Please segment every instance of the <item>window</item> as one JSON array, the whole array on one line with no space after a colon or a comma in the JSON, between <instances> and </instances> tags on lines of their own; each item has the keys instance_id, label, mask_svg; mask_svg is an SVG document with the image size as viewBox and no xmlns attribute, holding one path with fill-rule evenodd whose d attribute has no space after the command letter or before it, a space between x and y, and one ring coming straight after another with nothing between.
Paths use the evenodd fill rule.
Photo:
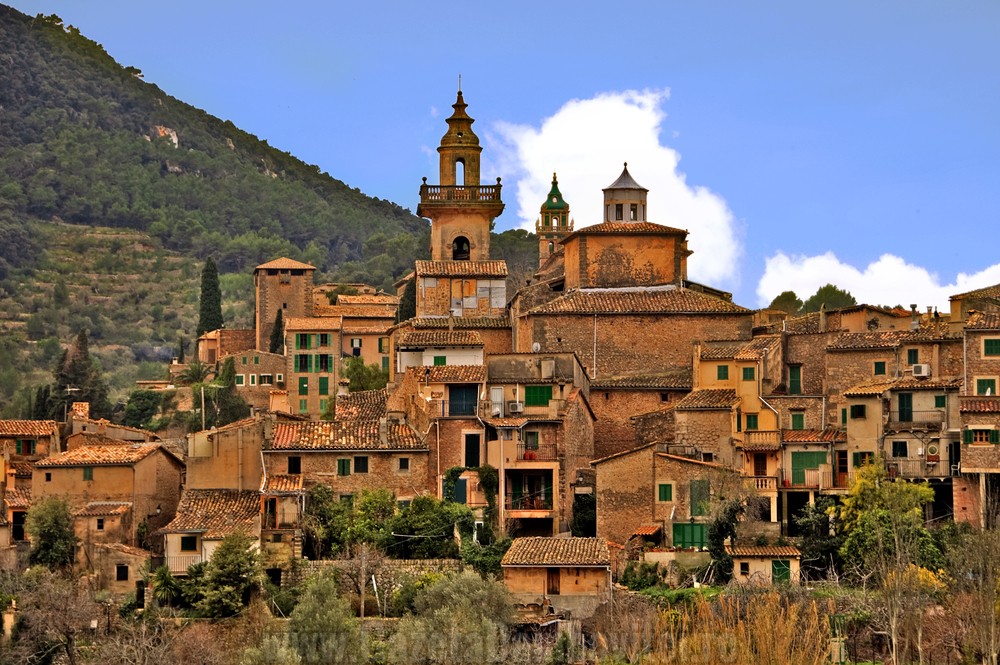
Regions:
<instances>
[{"instance_id":1,"label":"window","mask_svg":"<svg viewBox=\"0 0 1000 665\"><path fill-rule=\"evenodd\" d=\"M947 402L946 395L936 395L934 398L934 404L935 408L946 408Z\"/></svg>"},{"instance_id":2,"label":"window","mask_svg":"<svg viewBox=\"0 0 1000 665\"><path fill-rule=\"evenodd\" d=\"M242 365L246 365L247 363L247 358L246 356L242 356Z\"/></svg>"},{"instance_id":3,"label":"window","mask_svg":"<svg viewBox=\"0 0 1000 665\"><path fill-rule=\"evenodd\" d=\"M536 431L529 431L524 433L525 450L538 450L539 446L539 433Z\"/></svg>"},{"instance_id":4,"label":"window","mask_svg":"<svg viewBox=\"0 0 1000 665\"><path fill-rule=\"evenodd\" d=\"M116 564L116 581L120 582L129 580L129 568L127 564Z\"/></svg>"},{"instance_id":5,"label":"window","mask_svg":"<svg viewBox=\"0 0 1000 665\"><path fill-rule=\"evenodd\" d=\"M245 383L245 376L242 374L237 374L235 377L235 385L238 386L243 386Z\"/></svg>"},{"instance_id":6,"label":"window","mask_svg":"<svg viewBox=\"0 0 1000 665\"><path fill-rule=\"evenodd\" d=\"M308 413L309 408L307 399L299 399L299 413L304 414Z\"/></svg>"},{"instance_id":7,"label":"window","mask_svg":"<svg viewBox=\"0 0 1000 665\"><path fill-rule=\"evenodd\" d=\"M853 465L854 469L858 469L865 465L873 463L874 459L874 452L855 452L853 455Z\"/></svg>"},{"instance_id":8,"label":"window","mask_svg":"<svg viewBox=\"0 0 1000 665\"><path fill-rule=\"evenodd\" d=\"M257 383L257 375L255 374L250 374L249 377L249 382L250 386L255 386Z\"/></svg>"},{"instance_id":9,"label":"window","mask_svg":"<svg viewBox=\"0 0 1000 665\"><path fill-rule=\"evenodd\" d=\"M662 502L668 502L672 501L672 484L667 483L663 483L658 485L658 500Z\"/></svg>"},{"instance_id":10,"label":"window","mask_svg":"<svg viewBox=\"0 0 1000 665\"><path fill-rule=\"evenodd\" d=\"M309 372L311 368L311 356L308 354L297 354L294 356L295 360L295 371L302 373Z\"/></svg>"},{"instance_id":11,"label":"window","mask_svg":"<svg viewBox=\"0 0 1000 665\"><path fill-rule=\"evenodd\" d=\"M801 378L801 365L791 365L789 368L788 394L797 395L802 393Z\"/></svg>"},{"instance_id":12,"label":"window","mask_svg":"<svg viewBox=\"0 0 1000 665\"><path fill-rule=\"evenodd\" d=\"M724 380L728 380L729 376L729 371L728 365L718 365L717 368L717 380L723 381Z\"/></svg>"},{"instance_id":13,"label":"window","mask_svg":"<svg viewBox=\"0 0 1000 665\"><path fill-rule=\"evenodd\" d=\"M615 221L622 221L624 216L623 204L619 203L615 205Z\"/></svg>"},{"instance_id":14,"label":"window","mask_svg":"<svg viewBox=\"0 0 1000 665\"><path fill-rule=\"evenodd\" d=\"M407 457L399 457L398 460L398 470L402 472L409 471L410 467L410 459Z\"/></svg>"},{"instance_id":15,"label":"window","mask_svg":"<svg viewBox=\"0 0 1000 665\"><path fill-rule=\"evenodd\" d=\"M93 481L93 467L85 466L83 469L83 481Z\"/></svg>"},{"instance_id":16,"label":"window","mask_svg":"<svg viewBox=\"0 0 1000 665\"><path fill-rule=\"evenodd\" d=\"M270 374L261 374L259 377L259 381L260 385L273 385L273 376Z\"/></svg>"},{"instance_id":17,"label":"window","mask_svg":"<svg viewBox=\"0 0 1000 665\"><path fill-rule=\"evenodd\" d=\"M796 430L801 430L805 429L804 424L804 413L791 413L791 429Z\"/></svg>"},{"instance_id":18,"label":"window","mask_svg":"<svg viewBox=\"0 0 1000 665\"><path fill-rule=\"evenodd\" d=\"M552 386L548 385L532 386L530 385L525 387L525 406L547 406L552 397Z\"/></svg>"},{"instance_id":19,"label":"window","mask_svg":"<svg viewBox=\"0 0 1000 665\"><path fill-rule=\"evenodd\" d=\"M661 392L660 395L660 401L663 402L669 402L670 400L670 393L668 392Z\"/></svg>"},{"instance_id":20,"label":"window","mask_svg":"<svg viewBox=\"0 0 1000 665\"><path fill-rule=\"evenodd\" d=\"M756 430L758 429L758 414L746 414L746 424L745 428L747 431Z\"/></svg>"},{"instance_id":21,"label":"window","mask_svg":"<svg viewBox=\"0 0 1000 665\"><path fill-rule=\"evenodd\" d=\"M708 514L710 495L710 485L708 480L695 479L690 481L690 516L703 516Z\"/></svg>"},{"instance_id":22,"label":"window","mask_svg":"<svg viewBox=\"0 0 1000 665\"><path fill-rule=\"evenodd\" d=\"M192 552L197 551L197 536L182 536L180 540L180 551L185 552Z\"/></svg>"},{"instance_id":23,"label":"window","mask_svg":"<svg viewBox=\"0 0 1000 665\"><path fill-rule=\"evenodd\" d=\"M289 456L287 459L287 474L301 474L301 456Z\"/></svg>"},{"instance_id":24,"label":"window","mask_svg":"<svg viewBox=\"0 0 1000 665\"><path fill-rule=\"evenodd\" d=\"M447 364L447 360L446 356L433 356L433 366L444 366Z\"/></svg>"},{"instance_id":25,"label":"window","mask_svg":"<svg viewBox=\"0 0 1000 665\"><path fill-rule=\"evenodd\" d=\"M20 439L16 441L15 453L19 455L36 455L36 439Z\"/></svg>"},{"instance_id":26,"label":"window","mask_svg":"<svg viewBox=\"0 0 1000 665\"><path fill-rule=\"evenodd\" d=\"M329 395L329 376L322 376L318 378L318 391L320 395Z\"/></svg>"},{"instance_id":27,"label":"window","mask_svg":"<svg viewBox=\"0 0 1000 665\"><path fill-rule=\"evenodd\" d=\"M319 333L319 347L326 347L330 346L330 334L326 333Z\"/></svg>"},{"instance_id":28,"label":"window","mask_svg":"<svg viewBox=\"0 0 1000 665\"><path fill-rule=\"evenodd\" d=\"M742 375L743 381L753 381L755 377L755 367L743 367L742 370Z\"/></svg>"},{"instance_id":29,"label":"window","mask_svg":"<svg viewBox=\"0 0 1000 665\"><path fill-rule=\"evenodd\" d=\"M714 463L714 453L710 452L702 452L702 461L708 463Z\"/></svg>"},{"instance_id":30,"label":"window","mask_svg":"<svg viewBox=\"0 0 1000 665\"><path fill-rule=\"evenodd\" d=\"M384 356L381 360L381 366L383 371L388 372L389 370L389 358Z\"/></svg>"},{"instance_id":31,"label":"window","mask_svg":"<svg viewBox=\"0 0 1000 665\"><path fill-rule=\"evenodd\" d=\"M378 353L388 353L388 338L379 337L378 342Z\"/></svg>"},{"instance_id":32,"label":"window","mask_svg":"<svg viewBox=\"0 0 1000 665\"><path fill-rule=\"evenodd\" d=\"M673 526L673 546L677 548L702 548L706 545L705 529L705 525L701 524L681 523L675 523Z\"/></svg>"},{"instance_id":33,"label":"window","mask_svg":"<svg viewBox=\"0 0 1000 665\"><path fill-rule=\"evenodd\" d=\"M304 396L309 394L309 381L308 377L299 377L298 392L299 396Z\"/></svg>"},{"instance_id":34,"label":"window","mask_svg":"<svg viewBox=\"0 0 1000 665\"><path fill-rule=\"evenodd\" d=\"M254 364L257 365L259 364L259 356L254 355Z\"/></svg>"},{"instance_id":35,"label":"window","mask_svg":"<svg viewBox=\"0 0 1000 665\"><path fill-rule=\"evenodd\" d=\"M1000 356L1000 338L995 338L993 339L985 339L984 341L983 352L984 356Z\"/></svg>"},{"instance_id":36,"label":"window","mask_svg":"<svg viewBox=\"0 0 1000 665\"><path fill-rule=\"evenodd\" d=\"M296 349L310 349L310 336L307 334L300 333L295 336L296 341L295 346Z\"/></svg>"},{"instance_id":37,"label":"window","mask_svg":"<svg viewBox=\"0 0 1000 665\"><path fill-rule=\"evenodd\" d=\"M338 476L346 476L350 475L351 471L351 463L350 459L337 459L337 472Z\"/></svg>"},{"instance_id":38,"label":"window","mask_svg":"<svg viewBox=\"0 0 1000 665\"><path fill-rule=\"evenodd\" d=\"M744 561L739 564L740 575L745 577L749 576L750 572L749 567L749 562Z\"/></svg>"},{"instance_id":39,"label":"window","mask_svg":"<svg viewBox=\"0 0 1000 665\"><path fill-rule=\"evenodd\" d=\"M963 431L963 443L976 444L991 443L993 444L1000 443L1000 430L992 429L967 429Z\"/></svg>"},{"instance_id":40,"label":"window","mask_svg":"<svg viewBox=\"0 0 1000 665\"><path fill-rule=\"evenodd\" d=\"M46 472L45 475L45 482L51 482L51 472Z\"/></svg>"},{"instance_id":41,"label":"window","mask_svg":"<svg viewBox=\"0 0 1000 665\"><path fill-rule=\"evenodd\" d=\"M275 375L275 381L279 383L283 383L283 374L279 373Z\"/></svg>"},{"instance_id":42,"label":"window","mask_svg":"<svg viewBox=\"0 0 1000 665\"><path fill-rule=\"evenodd\" d=\"M907 349L907 364L912 365L919 363L919 349Z\"/></svg>"},{"instance_id":43,"label":"window","mask_svg":"<svg viewBox=\"0 0 1000 665\"><path fill-rule=\"evenodd\" d=\"M847 408L842 408L841 411L841 425L843 426L847 426L848 412Z\"/></svg>"},{"instance_id":44,"label":"window","mask_svg":"<svg viewBox=\"0 0 1000 665\"><path fill-rule=\"evenodd\" d=\"M996 378L983 379L977 378L976 381L976 395L997 395L996 386Z\"/></svg>"},{"instance_id":45,"label":"window","mask_svg":"<svg viewBox=\"0 0 1000 665\"><path fill-rule=\"evenodd\" d=\"M860 404L862 405L850 405L850 415L851 419L866 419L866 405Z\"/></svg>"},{"instance_id":46,"label":"window","mask_svg":"<svg viewBox=\"0 0 1000 665\"><path fill-rule=\"evenodd\" d=\"M103 531L104 529L105 523L105 519L103 518L96 518L96 530L99 531Z\"/></svg>"},{"instance_id":47,"label":"window","mask_svg":"<svg viewBox=\"0 0 1000 665\"><path fill-rule=\"evenodd\" d=\"M904 458L908 457L908 442L904 440L894 440L892 443L892 457L897 458Z\"/></svg>"},{"instance_id":48,"label":"window","mask_svg":"<svg viewBox=\"0 0 1000 665\"><path fill-rule=\"evenodd\" d=\"M353 506L353 494L344 494L339 496L339 500L343 503L349 506Z\"/></svg>"},{"instance_id":49,"label":"window","mask_svg":"<svg viewBox=\"0 0 1000 665\"><path fill-rule=\"evenodd\" d=\"M351 338L350 343L352 349L362 349L362 338Z\"/></svg>"},{"instance_id":50,"label":"window","mask_svg":"<svg viewBox=\"0 0 1000 665\"><path fill-rule=\"evenodd\" d=\"M330 372L332 365L332 356L327 354L323 354L316 357L316 372Z\"/></svg>"},{"instance_id":51,"label":"window","mask_svg":"<svg viewBox=\"0 0 1000 665\"><path fill-rule=\"evenodd\" d=\"M369 461L368 456L354 456L354 472L359 474L364 473L368 473L369 467Z\"/></svg>"},{"instance_id":52,"label":"window","mask_svg":"<svg viewBox=\"0 0 1000 665\"><path fill-rule=\"evenodd\" d=\"M638 204L630 204L630 221L637 221L638 217Z\"/></svg>"},{"instance_id":53,"label":"window","mask_svg":"<svg viewBox=\"0 0 1000 665\"><path fill-rule=\"evenodd\" d=\"M874 375L879 376L886 375L886 361L875 361L874 364Z\"/></svg>"}]
</instances>

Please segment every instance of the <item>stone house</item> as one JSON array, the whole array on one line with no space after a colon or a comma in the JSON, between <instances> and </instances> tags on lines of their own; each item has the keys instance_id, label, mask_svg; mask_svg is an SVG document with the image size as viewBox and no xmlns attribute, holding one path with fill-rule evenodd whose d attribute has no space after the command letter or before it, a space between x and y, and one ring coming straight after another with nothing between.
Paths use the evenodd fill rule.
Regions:
<instances>
[{"instance_id":1,"label":"stone house","mask_svg":"<svg viewBox=\"0 0 1000 665\"><path fill-rule=\"evenodd\" d=\"M968 522L984 528L1000 525L1000 444L1000 397L962 396L959 407L962 423L962 432L960 462L960 475L952 479L955 520Z\"/></svg>"},{"instance_id":2,"label":"stone house","mask_svg":"<svg viewBox=\"0 0 1000 665\"><path fill-rule=\"evenodd\" d=\"M658 374L620 375L602 377L591 382L591 404L597 420L594 425L594 452L596 457L602 457L626 450L653 440L658 442L673 441L675 437L672 416L672 407L690 392L692 386L691 371L682 368L664 371ZM652 414L669 412L671 416L668 424Z\"/></svg>"},{"instance_id":3,"label":"stone house","mask_svg":"<svg viewBox=\"0 0 1000 665\"><path fill-rule=\"evenodd\" d=\"M965 382L964 395L995 396L999 394L997 390L1000 385L1000 312L985 312L971 311L964 329L964 346L965 369L964 374Z\"/></svg>"},{"instance_id":4,"label":"stone house","mask_svg":"<svg viewBox=\"0 0 1000 665\"><path fill-rule=\"evenodd\" d=\"M176 516L163 528L158 533L164 536L165 563L173 575L186 575L189 566L208 561L226 536L240 531L249 537L258 548L261 530L261 496L258 490L190 489L186 488L177 507Z\"/></svg>"},{"instance_id":5,"label":"stone house","mask_svg":"<svg viewBox=\"0 0 1000 665\"><path fill-rule=\"evenodd\" d=\"M413 367L452 365L482 365L484 359L482 335L475 331L467 331L429 330L400 332L395 345L396 353L395 373L405 373L408 368Z\"/></svg>"},{"instance_id":6,"label":"stone house","mask_svg":"<svg viewBox=\"0 0 1000 665\"><path fill-rule=\"evenodd\" d=\"M949 322L954 332L960 332L963 326L975 311L996 313L1000 308L1000 284L999 284L950 296L950 313Z\"/></svg>"},{"instance_id":7,"label":"stone house","mask_svg":"<svg viewBox=\"0 0 1000 665\"><path fill-rule=\"evenodd\" d=\"M799 585L801 553L795 546L776 546L726 545L726 552L733 558L733 581L746 584L770 585L783 583Z\"/></svg>"},{"instance_id":8,"label":"stone house","mask_svg":"<svg viewBox=\"0 0 1000 665\"><path fill-rule=\"evenodd\" d=\"M246 351L219 358L220 365L230 358L233 359L235 370L235 385L237 393L252 407L259 410L265 410L270 406L270 392L276 388L281 389L285 387L285 374L287 370L286 355L250 349Z\"/></svg>"},{"instance_id":9,"label":"stone house","mask_svg":"<svg viewBox=\"0 0 1000 665\"><path fill-rule=\"evenodd\" d=\"M556 614L575 619L587 619L603 603L611 599L611 562L607 542L600 538L574 538L524 537L515 539L501 561L504 583L520 610L543 614Z\"/></svg>"},{"instance_id":10,"label":"stone house","mask_svg":"<svg viewBox=\"0 0 1000 665\"><path fill-rule=\"evenodd\" d=\"M271 436L276 417L258 414L218 428L188 434L187 441L186 473L185 486L189 489L228 489L243 491L258 489L263 475L261 452L265 438Z\"/></svg>"},{"instance_id":11,"label":"stone house","mask_svg":"<svg viewBox=\"0 0 1000 665\"><path fill-rule=\"evenodd\" d=\"M198 338L196 357L200 363L214 367L219 360L234 355L255 350L255 334L253 330L233 329L224 328L206 332ZM264 349L268 348L265 341Z\"/></svg>"},{"instance_id":12,"label":"stone house","mask_svg":"<svg viewBox=\"0 0 1000 665\"><path fill-rule=\"evenodd\" d=\"M285 564L292 560L301 558L303 537L302 522L306 498L302 474L275 474L263 478L261 485L262 518L261 529L261 551L266 567Z\"/></svg>"},{"instance_id":13,"label":"stone house","mask_svg":"<svg viewBox=\"0 0 1000 665\"><path fill-rule=\"evenodd\" d=\"M286 359L286 382L293 413L317 418L326 411L336 393L339 374L342 343L342 322L340 317L289 317L284 320Z\"/></svg>"},{"instance_id":14,"label":"stone house","mask_svg":"<svg viewBox=\"0 0 1000 665\"><path fill-rule=\"evenodd\" d=\"M3 452L5 458L11 462L33 462L60 451L60 436L57 422L50 420L0 420L0 448Z\"/></svg>"},{"instance_id":15,"label":"stone house","mask_svg":"<svg viewBox=\"0 0 1000 665\"><path fill-rule=\"evenodd\" d=\"M282 311L282 318L285 323L291 318L310 318L314 316L313 278L316 267L284 257L257 266L253 273L255 292L255 343L246 348L255 348L262 351L270 349L270 339L278 311Z\"/></svg>"}]
</instances>

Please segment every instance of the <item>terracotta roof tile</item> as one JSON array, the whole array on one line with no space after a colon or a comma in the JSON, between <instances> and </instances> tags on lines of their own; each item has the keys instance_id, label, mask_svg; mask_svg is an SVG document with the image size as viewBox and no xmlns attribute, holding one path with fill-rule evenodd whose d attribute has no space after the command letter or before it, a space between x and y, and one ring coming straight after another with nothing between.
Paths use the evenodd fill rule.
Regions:
<instances>
[{"instance_id":1,"label":"terracotta roof tile","mask_svg":"<svg viewBox=\"0 0 1000 665\"><path fill-rule=\"evenodd\" d=\"M507 277L508 273L506 262L502 260L472 261L435 261L419 260L415 262L416 276L464 276L502 279Z\"/></svg>"},{"instance_id":2,"label":"terracotta roof tile","mask_svg":"<svg viewBox=\"0 0 1000 665\"><path fill-rule=\"evenodd\" d=\"M151 443L131 444L112 446L108 445L96 446L82 446L67 452L57 454L36 462L36 468L87 466L127 465L135 464L161 448L161 444L157 442Z\"/></svg>"},{"instance_id":3,"label":"terracotta roof tile","mask_svg":"<svg viewBox=\"0 0 1000 665\"><path fill-rule=\"evenodd\" d=\"M744 452L768 452L781 450L781 446L779 442L763 442L761 443L745 444L741 447Z\"/></svg>"},{"instance_id":4,"label":"terracotta roof tile","mask_svg":"<svg viewBox=\"0 0 1000 665\"><path fill-rule=\"evenodd\" d=\"M15 436L50 436L57 433L57 426L55 421L51 420L0 420L0 436L8 437Z\"/></svg>"},{"instance_id":5,"label":"terracotta roof tile","mask_svg":"<svg viewBox=\"0 0 1000 665\"><path fill-rule=\"evenodd\" d=\"M728 301L687 289L668 286L664 287L636 287L625 289L588 289L572 291L556 299L532 309L528 314L556 314L560 313L583 314L656 314L673 313L716 314L749 314L750 310Z\"/></svg>"},{"instance_id":6,"label":"terracotta roof tile","mask_svg":"<svg viewBox=\"0 0 1000 665\"><path fill-rule=\"evenodd\" d=\"M414 373L418 382L425 383L484 383L486 379L486 367L482 365L445 365L443 366L428 366L407 368L407 373Z\"/></svg>"},{"instance_id":7,"label":"terracotta roof tile","mask_svg":"<svg viewBox=\"0 0 1000 665\"><path fill-rule=\"evenodd\" d=\"M85 423L89 425L95 425L99 427L110 425L113 430L133 432L143 435L151 440L160 438L156 433L140 428L128 426L121 424L113 424L109 421L105 419L94 420L96 419L74 417L73 420L77 423ZM88 436L98 434L98 432L86 431L78 433Z\"/></svg>"},{"instance_id":8,"label":"terracotta roof tile","mask_svg":"<svg viewBox=\"0 0 1000 665\"><path fill-rule=\"evenodd\" d=\"M952 340L958 340L961 336L950 331L947 324L939 324L922 325L917 330L895 330L873 331L861 333L842 333L834 337L828 346L830 351L869 349L894 349L906 344Z\"/></svg>"},{"instance_id":9,"label":"terracotta roof tile","mask_svg":"<svg viewBox=\"0 0 1000 665\"><path fill-rule=\"evenodd\" d=\"M700 359L705 360L734 359L746 343L742 342L719 342L705 345L701 348Z\"/></svg>"},{"instance_id":10,"label":"terracotta roof tile","mask_svg":"<svg viewBox=\"0 0 1000 665\"><path fill-rule=\"evenodd\" d=\"M591 386L593 390L606 389L661 389L690 390L692 383L690 369L679 369L657 374L599 376L592 381Z\"/></svg>"},{"instance_id":11,"label":"terracotta roof tile","mask_svg":"<svg viewBox=\"0 0 1000 665\"><path fill-rule=\"evenodd\" d=\"M314 266L285 257L282 257L257 266L255 270L271 269L286 270L294 269L315 270Z\"/></svg>"},{"instance_id":12,"label":"terracotta roof tile","mask_svg":"<svg viewBox=\"0 0 1000 665\"><path fill-rule=\"evenodd\" d=\"M73 517L97 517L123 515L129 512L132 508L132 504L128 502L92 502L87 504L84 508L78 510L73 513Z\"/></svg>"},{"instance_id":13,"label":"terracotta roof tile","mask_svg":"<svg viewBox=\"0 0 1000 665\"><path fill-rule=\"evenodd\" d=\"M951 299L981 297L988 298L1000 298L1000 284L989 286L950 296Z\"/></svg>"},{"instance_id":14,"label":"terracotta roof tile","mask_svg":"<svg viewBox=\"0 0 1000 665\"><path fill-rule=\"evenodd\" d=\"M34 466L32 462L12 462L8 465L8 469L13 470L15 478L31 478L33 474Z\"/></svg>"},{"instance_id":15,"label":"terracotta roof tile","mask_svg":"<svg viewBox=\"0 0 1000 665\"><path fill-rule=\"evenodd\" d=\"M327 305L322 304L314 306L313 315L325 317L341 317L345 319L355 319L362 318L395 320L396 313L395 309L386 306L374 305Z\"/></svg>"},{"instance_id":16,"label":"terracotta roof tile","mask_svg":"<svg viewBox=\"0 0 1000 665\"><path fill-rule=\"evenodd\" d=\"M529 419L524 417L508 417L506 418L484 418L483 421L489 425L496 428L520 428L529 422Z\"/></svg>"},{"instance_id":17,"label":"terracotta roof tile","mask_svg":"<svg viewBox=\"0 0 1000 665\"><path fill-rule=\"evenodd\" d=\"M659 533L663 528L659 525L646 525L636 528L631 535L636 536L653 536Z\"/></svg>"},{"instance_id":18,"label":"terracotta roof tile","mask_svg":"<svg viewBox=\"0 0 1000 665\"><path fill-rule=\"evenodd\" d=\"M347 336L354 335L377 335L386 336L393 327L392 322L386 321L385 323L377 325L361 326L347 326L342 329L342 333Z\"/></svg>"},{"instance_id":19,"label":"terracotta roof tile","mask_svg":"<svg viewBox=\"0 0 1000 665\"><path fill-rule=\"evenodd\" d=\"M268 476L264 482L262 482L261 492L267 494L297 494L303 492L303 476L300 474L279 474Z\"/></svg>"},{"instance_id":20,"label":"terracotta roof tile","mask_svg":"<svg viewBox=\"0 0 1000 665\"><path fill-rule=\"evenodd\" d=\"M338 295L337 303L341 305L380 305L395 306L399 304L399 297L389 294L382 293L378 294L362 294L352 295L344 294Z\"/></svg>"},{"instance_id":21,"label":"terracotta roof tile","mask_svg":"<svg viewBox=\"0 0 1000 665\"><path fill-rule=\"evenodd\" d=\"M764 558L797 558L801 556L800 550L793 546L780 546L776 545L764 546L735 546L726 545L726 551L730 556L737 557L751 558L755 557Z\"/></svg>"},{"instance_id":22,"label":"terracotta roof tile","mask_svg":"<svg viewBox=\"0 0 1000 665\"><path fill-rule=\"evenodd\" d=\"M290 317L286 319L284 324L286 332L303 331L324 331L332 333L338 331L342 326L342 319L338 316L325 316L321 317Z\"/></svg>"},{"instance_id":23,"label":"terracotta roof tile","mask_svg":"<svg viewBox=\"0 0 1000 665\"><path fill-rule=\"evenodd\" d=\"M320 422L280 423L275 426L273 439L268 447L272 450L426 450L426 445L408 424L388 423L383 425L378 421L368 421L332 422L322 421Z\"/></svg>"},{"instance_id":24,"label":"terracotta roof tile","mask_svg":"<svg viewBox=\"0 0 1000 665\"><path fill-rule=\"evenodd\" d=\"M384 388L379 390L359 391L352 392L345 396L338 396L335 403L336 421L363 420L377 420L385 416L388 397L388 390Z\"/></svg>"},{"instance_id":25,"label":"terracotta roof tile","mask_svg":"<svg viewBox=\"0 0 1000 665\"><path fill-rule=\"evenodd\" d=\"M842 442L846 442L846 432L838 428L826 428L825 430L815 429L808 429L796 430L786 429L782 430L782 442L789 443Z\"/></svg>"},{"instance_id":26,"label":"terracotta roof tile","mask_svg":"<svg viewBox=\"0 0 1000 665\"><path fill-rule=\"evenodd\" d=\"M8 487L5 494L5 502L9 508L16 509L26 509L31 507L31 492L30 488L17 489Z\"/></svg>"},{"instance_id":27,"label":"terracotta roof tile","mask_svg":"<svg viewBox=\"0 0 1000 665\"><path fill-rule=\"evenodd\" d=\"M613 234L618 235L687 235L689 231L681 229L649 222L603 222L578 229L568 237L579 235Z\"/></svg>"},{"instance_id":28,"label":"terracotta roof tile","mask_svg":"<svg viewBox=\"0 0 1000 665\"><path fill-rule=\"evenodd\" d=\"M401 333L397 348L416 347L472 346L483 346L482 336L473 331L457 331L436 330L432 331L415 331Z\"/></svg>"},{"instance_id":29,"label":"terracotta roof tile","mask_svg":"<svg viewBox=\"0 0 1000 665\"><path fill-rule=\"evenodd\" d=\"M1000 330L1000 312L974 312L969 317L965 325L967 330Z\"/></svg>"},{"instance_id":30,"label":"terracotta roof tile","mask_svg":"<svg viewBox=\"0 0 1000 665\"><path fill-rule=\"evenodd\" d=\"M454 318L444 317L422 317L409 320L410 324L416 329L452 328L457 330L474 329L509 329L511 324L508 316L499 316L497 317L458 317Z\"/></svg>"},{"instance_id":31,"label":"terracotta roof tile","mask_svg":"<svg viewBox=\"0 0 1000 665\"><path fill-rule=\"evenodd\" d=\"M960 397L960 413L1000 413L1000 397L975 397Z\"/></svg>"},{"instance_id":32,"label":"terracotta roof tile","mask_svg":"<svg viewBox=\"0 0 1000 665\"><path fill-rule=\"evenodd\" d=\"M151 558L151 552L140 548L118 543L94 543L94 546L99 548L106 549L131 556L142 558Z\"/></svg>"},{"instance_id":33,"label":"terracotta roof tile","mask_svg":"<svg viewBox=\"0 0 1000 665\"><path fill-rule=\"evenodd\" d=\"M606 540L597 538L587 538L521 537L514 540L501 562L501 566L610 566L610 556Z\"/></svg>"},{"instance_id":34,"label":"terracotta roof tile","mask_svg":"<svg viewBox=\"0 0 1000 665\"><path fill-rule=\"evenodd\" d=\"M178 505L175 518L160 531L165 533L190 532L200 532L205 539L220 539L232 533L242 531L252 537L259 537L260 494L256 491L245 491L214 489L207 490L185 489Z\"/></svg>"},{"instance_id":35,"label":"terracotta roof tile","mask_svg":"<svg viewBox=\"0 0 1000 665\"><path fill-rule=\"evenodd\" d=\"M959 390L964 382L961 378L936 379L932 378L923 379L908 377L896 379L866 382L849 388L842 393L846 397L871 397L878 396L889 390Z\"/></svg>"},{"instance_id":36,"label":"terracotta roof tile","mask_svg":"<svg viewBox=\"0 0 1000 665\"><path fill-rule=\"evenodd\" d=\"M781 341L780 336L774 335L760 335L750 341L745 343L735 356L734 359L739 360L755 360L760 359L773 352L777 349Z\"/></svg>"},{"instance_id":37,"label":"terracotta roof tile","mask_svg":"<svg viewBox=\"0 0 1000 665\"><path fill-rule=\"evenodd\" d=\"M698 409L729 409L739 402L735 389L700 389L691 392L675 405L675 410Z\"/></svg>"}]
</instances>

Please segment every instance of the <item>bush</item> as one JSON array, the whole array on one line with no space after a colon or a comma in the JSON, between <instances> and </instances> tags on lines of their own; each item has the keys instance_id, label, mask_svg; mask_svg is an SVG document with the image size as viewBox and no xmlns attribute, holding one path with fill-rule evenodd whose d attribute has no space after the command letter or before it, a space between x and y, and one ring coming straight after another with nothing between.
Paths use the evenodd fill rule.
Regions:
<instances>
[{"instance_id":1,"label":"bush","mask_svg":"<svg viewBox=\"0 0 1000 665\"><path fill-rule=\"evenodd\" d=\"M656 586L661 581L658 564L629 562L622 574L621 579L621 583L625 586L634 591L638 591Z\"/></svg>"}]
</instances>

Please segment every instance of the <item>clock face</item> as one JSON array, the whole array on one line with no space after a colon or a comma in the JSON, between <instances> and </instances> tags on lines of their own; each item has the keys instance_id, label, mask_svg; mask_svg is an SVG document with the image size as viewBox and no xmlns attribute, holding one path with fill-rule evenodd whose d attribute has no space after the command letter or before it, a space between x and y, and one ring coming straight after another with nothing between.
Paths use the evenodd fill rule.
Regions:
<instances>
[{"instance_id":1,"label":"clock face","mask_svg":"<svg viewBox=\"0 0 1000 665\"><path fill-rule=\"evenodd\" d=\"M552 201L553 203L557 203L557 199L556 197L552 197Z\"/></svg>"}]
</instances>

